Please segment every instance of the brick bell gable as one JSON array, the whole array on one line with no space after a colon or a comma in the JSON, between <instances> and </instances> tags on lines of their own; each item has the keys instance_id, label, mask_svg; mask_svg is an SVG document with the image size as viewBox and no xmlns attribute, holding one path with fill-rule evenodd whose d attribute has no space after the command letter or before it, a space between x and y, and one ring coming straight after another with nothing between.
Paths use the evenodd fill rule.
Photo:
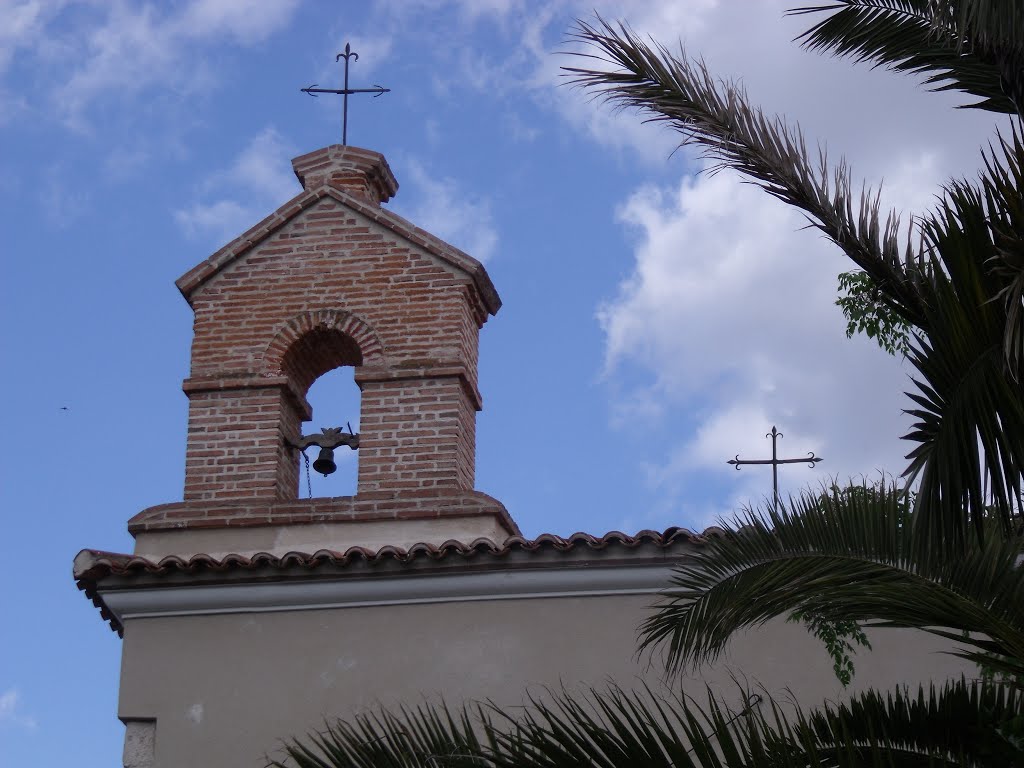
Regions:
<instances>
[{"instance_id":1,"label":"brick bell gable","mask_svg":"<svg viewBox=\"0 0 1024 768\"><path fill-rule=\"evenodd\" d=\"M502 528L514 534L515 526L499 503L474 491L476 413L483 406L476 379L479 328L500 308L500 298L480 262L380 206L397 192L397 183L383 155L367 150L336 145L296 158L292 165L305 191L182 276L176 283L195 313L190 373L182 388L190 399L184 504L164 505L138 514L129 525L134 532L176 527L275 524L274 510L287 509L289 519L302 518L298 495L300 454L294 447L311 412L305 395L316 378L341 365L353 365L361 396L357 496L337 498L337 519L430 515L434 497L437 515L486 514L498 517ZM317 520L334 519L319 498Z\"/></svg>"}]
</instances>

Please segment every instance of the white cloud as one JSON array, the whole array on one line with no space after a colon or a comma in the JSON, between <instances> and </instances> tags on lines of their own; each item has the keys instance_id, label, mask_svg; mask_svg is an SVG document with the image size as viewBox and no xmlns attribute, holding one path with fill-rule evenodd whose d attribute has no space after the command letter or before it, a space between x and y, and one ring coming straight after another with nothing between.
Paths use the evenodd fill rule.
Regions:
<instances>
[{"instance_id":1,"label":"white cloud","mask_svg":"<svg viewBox=\"0 0 1024 768\"><path fill-rule=\"evenodd\" d=\"M356 35L347 39L352 49L359 57L358 61L359 67L358 72L364 74L370 74L376 70L386 69L386 65L393 49L394 39L388 35Z\"/></svg>"},{"instance_id":2,"label":"white cloud","mask_svg":"<svg viewBox=\"0 0 1024 768\"><path fill-rule=\"evenodd\" d=\"M211 234L222 240L230 237L232 233L240 234L245 231L259 220L250 209L234 200L218 200L208 204L195 203L187 208L174 211L175 219L189 237L199 237L207 234Z\"/></svg>"},{"instance_id":3,"label":"white cloud","mask_svg":"<svg viewBox=\"0 0 1024 768\"><path fill-rule=\"evenodd\" d=\"M380 24L399 37L417 37L416 44L422 44L425 39L433 41L438 52L437 59L441 64L432 76L434 94L441 99L464 99L468 89L498 100L536 88L535 71L540 63L550 58L550 51L543 40L550 35L552 22L559 19L567 4L560 1L541 3L518 0L380 0L375 6ZM501 45L494 45L495 38L503 41Z\"/></svg>"},{"instance_id":4,"label":"white cloud","mask_svg":"<svg viewBox=\"0 0 1024 768\"><path fill-rule=\"evenodd\" d=\"M300 191L289 161L296 153L273 128L268 127L254 137L229 167L208 178L202 185L200 199L174 213L175 219L188 236L225 240L236 236L249 228Z\"/></svg>"},{"instance_id":5,"label":"white cloud","mask_svg":"<svg viewBox=\"0 0 1024 768\"><path fill-rule=\"evenodd\" d=\"M105 157L103 161L103 168L108 178L119 181L126 180L137 176L150 160L152 153L148 142L140 139L132 146L119 146Z\"/></svg>"},{"instance_id":6,"label":"white cloud","mask_svg":"<svg viewBox=\"0 0 1024 768\"><path fill-rule=\"evenodd\" d=\"M65 3L58 0L47 2L40 0L0 0L0 18L3 22L0 26L0 77L4 76L17 55L24 51L34 51L45 43L44 31L47 23L59 12ZM12 86L0 81L0 127L29 111L28 102L21 87L17 85Z\"/></svg>"},{"instance_id":7,"label":"white cloud","mask_svg":"<svg viewBox=\"0 0 1024 768\"><path fill-rule=\"evenodd\" d=\"M60 10L64 3L53 0L46 2L39 0L0 0L0 16L3 20L0 30L0 74L5 71L18 50L31 47L38 41L48 20Z\"/></svg>"},{"instance_id":8,"label":"white cloud","mask_svg":"<svg viewBox=\"0 0 1024 768\"><path fill-rule=\"evenodd\" d=\"M18 694L16 690L9 689L0 695L0 719L8 719L13 715L17 704Z\"/></svg>"},{"instance_id":9,"label":"white cloud","mask_svg":"<svg viewBox=\"0 0 1024 768\"><path fill-rule=\"evenodd\" d=\"M108 15L101 23L81 31L82 56L69 77L58 90L56 102L70 125L83 128L83 111L99 95L115 89L123 93L135 93L156 83L163 83L186 92L194 90L197 85L198 72L187 66L178 67L180 38L172 32L173 24L169 24L150 6L139 7L116 3L108 7Z\"/></svg>"},{"instance_id":10,"label":"white cloud","mask_svg":"<svg viewBox=\"0 0 1024 768\"><path fill-rule=\"evenodd\" d=\"M775 423L786 436L779 449L796 457L813 450L826 460L812 473L798 464L779 473L783 489L795 489L829 477L878 477L878 471L902 472L908 445L899 440L909 422L903 391L912 387L904 367L865 338L844 339L845 322L835 305L836 274L855 267L813 232L797 231L807 223L792 210L725 172L715 177L685 178L675 188L641 187L620 207L620 220L635 235L633 271L597 313L606 334L606 376L616 402L610 406L613 426L625 423L654 435L665 424L691 423L662 461L647 467L648 483L670 501L693 497L693 488L728 484L735 490L730 503L762 498L771 481L767 469L745 468L738 473L724 462L733 455L762 456L771 448L764 435ZM705 59L715 76L741 78L753 102L802 124L810 146L824 138L834 159L845 153L855 174L882 186L882 202L906 212L904 221L931 205L940 184L952 175L971 175L979 160L975 148L991 134L994 117L975 111L954 111L957 96L928 94L912 79L804 52L791 39L809 24L808 17L783 18L786 2L751 3L737 16L732 3L610 2L595 5L608 20L627 19L636 32ZM576 98L551 103L582 135L638 159L665 161L675 136L642 123L640 117ZM540 89L558 79L553 63L539 59L536 81ZM688 517L707 522L730 507L688 510ZM687 173L685 157L668 161ZM589 4L580 14L591 19Z\"/></svg>"},{"instance_id":11,"label":"white cloud","mask_svg":"<svg viewBox=\"0 0 1024 768\"><path fill-rule=\"evenodd\" d=\"M595 59L587 60L561 55L534 43L530 47L535 53L536 69L532 78L538 99L545 102L580 133L605 146L620 150L627 150L649 164L662 164L667 156L678 143L678 138L669 131L655 130L641 122L634 113L611 109L591 93L564 86L568 79L562 67L588 67L603 68L603 63ZM628 20L630 27L641 36L651 35L671 45L689 39L700 39L703 43L707 17L718 4L713 0L693 0L689 2L653 2L649 0L579 0L571 4L575 17L591 23L595 22L595 13L612 23ZM554 49L559 53L584 51L580 44L560 40ZM539 41L541 35L527 27L524 31L524 40Z\"/></svg>"},{"instance_id":12,"label":"white cloud","mask_svg":"<svg viewBox=\"0 0 1024 768\"><path fill-rule=\"evenodd\" d=\"M190 95L216 81L208 62L211 46L222 47L227 43L248 46L261 42L288 23L300 0L193 0L183 5L127 3L13 2L0 0L0 14L4 19L4 29L0 31L0 74L19 53L32 58L32 65L47 82L57 112L71 128L88 129L87 109L98 99L114 94L121 98L155 90L164 94ZM62 24L62 12L74 6L74 23Z\"/></svg>"},{"instance_id":13,"label":"white cloud","mask_svg":"<svg viewBox=\"0 0 1024 768\"><path fill-rule=\"evenodd\" d=\"M249 45L263 41L275 31L288 24L294 11L299 4L299 0L191 0L179 18L174 20L174 26L184 38L221 38L228 35L242 44Z\"/></svg>"},{"instance_id":14,"label":"white cloud","mask_svg":"<svg viewBox=\"0 0 1024 768\"><path fill-rule=\"evenodd\" d=\"M522 7L522 0L458 0L457 4L463 13L470 18L474 18L487 15L498 16L506 16L514 9Z\"/></svg>"},{"instance_id":15,"label":"white cloud","mask_svg":"<svg viewBox=\"0 0 1024 768\"><path fill-rule=\"evenodd\" d=\"M418 226L449 242L482 262L489 260L496 250L498 241L489 202L485 197L467 194L452 178L438 177L430 173L418 162L412 161L405 167L411 182L410 207L403 209L402 214Z\"/></svg>"},{"instance_id":16,"label":"white cloud","mask_svg":"<svg viewBox=\"0 0 1024 768\"><path fill-rule=\"evenodd\" d=\"M54 162L45 166L36 186L38 197L48 221L54 226L62 229L71 225L89 209L92 193L91 189L74 183L72 174L63 162Z\"/></svg>"},{"instance_id":17,"label":"white cloud","mask_svg":"<svg viewBox=\"0 0 1024 768\"><path fill-rule=\"evenodd\" d=\"M14 688L10 688L0 694L0 725L7 723L25 728L35 728L37 724L34 718L25 715L21 712L20 695L19 691Z\"/></svg>"},{"instance_id":18,"label":"white cloud","mask_svg":"<svg viewBox=\"0 0 1024 768\"><path fill-rule=\"evenodd\" d=\"M745 4L743 14L735 13L735 4L708 0L566 0L558 5L545 5L545 13L522 11L516 19L520 43L513 58L527 52L531 73L511 77L503 70L503 87L527 88L538 102L561 117L580 134L608 148L624 151L648 165L663 164L679 138L666 128L643 124L637 113L614 111L588 93L560 87L566 80L561 66L601 67L600 62L553 54L582 48L563 39L565 30L550 27L565 22L565 15L553 12L556 8L591 23L595 12L611 23L625 21L640 38L663 44L676 54L681 46L688 56L704 59L716 77L741 81L753 100L769 114L780 114L803 125L810 145L826 140L834 156L845 155L853 162L854 171L876 181L890 172L895 154L887 144L892 135L914 136L921 148L930 151L945 174L970 173L979 160L976 151L963 152L979 136L989 134L994 117L974 110L951 110L952 105L964 103L964 98L953 94L928 94L913 76L903 76L804 51L792 40L812 23L808 16L786 17L789 0L766 0ZM490 70L497 71L500 65L491 61Z\"/></svg>"},{"instance_id":19,"label":"white cloud","mask_svg":"<svg viewBox=\"0 0 1024 768\"><path fill-rule=\"evenodd\" d=\"M763 436L775 423L786 436L779 447L798 457L812 450L827 459L816 475L795 478L789 487L797 487L827 474L845 478L878 470L901 471L904 451L897 440L907 422L901 414L906 377L900 363L863 338L845 340L843 319L834 305L837 273L850 267L835 251L810 232L800 230L804 221L794 212L730 173L684 179L675 190L641 189L628 200L618 215L637 235L634 272L621 285L617 296L600 308L598 316L606 334L606 375L613 380L628 367L650 372L651 382L632 391L626 399L640 412L656 408L673 420L695 418L697 428L677 444L664 464L648 468L651 484L672 493L683 477L698 470L705 478L734 471L724 463L736 453L761 457L770 447ZM764 488L764 478L743 476L737 489Z\"/></svg>"},{"instance_id":20,"label":"white cloud","mask_svg":"<svg viewBox=\"0 0 1024 768\"><path fill-rule=\"evenodd\" d=\"M240 187L261 197L284 201L287 197L297 193L297 182L289 160L295 151L282 138L274 128L268 127L254 137L223 176L212 181L215 185L236 188Z\"/></svg>"},{"instance_id":21,"label":"white cloud","mask_svg":"<svg viewBox=\"0 0 1024 768\"><path fill-rule=\"evenodd\" d=\"M396 20L425 12L437 12L446 8L454 8L463 21L471 23L484 19L501 19L507 17L513 11L524 7L524 0L379 0L379 7Z\"/></svg>"}]
</instances>

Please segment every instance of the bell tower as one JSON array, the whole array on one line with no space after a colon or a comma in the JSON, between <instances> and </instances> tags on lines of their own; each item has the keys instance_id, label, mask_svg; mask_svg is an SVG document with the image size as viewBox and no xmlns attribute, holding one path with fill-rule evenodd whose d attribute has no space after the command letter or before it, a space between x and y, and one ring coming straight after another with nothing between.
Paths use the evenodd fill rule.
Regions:
<instances>
[{"instance_id":1,"label":"bell tower","mask_svg":"<svg viewBox=\"0 0 1024 768\"><path fill-rule=\"evenodd\" d=\"M182 386L190 401L183 501L147 509L129 521L138 553L148 556L303 551L489 538L499 542L519 531L501 503L474 490L476 413L483 405L476 378L479 330L501 301L481 263L382 207L399 187L383 155L364 149L335 144L295 159L292 165L304 191L268 217L186 273L176 283L195 314L190 374ZM299 499L300 447L323 442L303 433L303 423L314 417L305 396L313 382L323 374L340 366L352 365L361 394L360 434L340 436L339 451L358 446L358 476L355 496Z\"/></svg>"}]
</instances>

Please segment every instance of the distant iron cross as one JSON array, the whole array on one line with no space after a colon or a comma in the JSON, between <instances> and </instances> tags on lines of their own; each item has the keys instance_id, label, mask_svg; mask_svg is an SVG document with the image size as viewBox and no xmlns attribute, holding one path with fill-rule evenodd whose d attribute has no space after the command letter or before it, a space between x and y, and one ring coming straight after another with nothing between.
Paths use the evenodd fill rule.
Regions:
<instances>
[{"instance_id":1,"label":"distant iron cross","mask_svg":"<svg viewBox=\"0 0 1024 768\"><path fill-rule=\"evenodd\" d=\"M812 468L823 459L815 456L813 451L808 453L806 458L777 459L777 439L785 436L773 426L771 432L765 435L772 439L772 446L773 454L771 459L749 460L741 460L737 454L733 460L728 460L728 464L734 465L737 472L743 464L756 465L772 465L773 473L773 489L774 507L777 512L779 502L778 479L778 465L783 464L806 463Z\"/></svg>"},{"instance_id":2,"label":"distant iron cross","mask_svg":"<svg viewBox=\"0 0 1024 768\"><path fill-rule=\"evenodd\" d=\"M327 93L343 95L343 144L347 146L347 126L348 98L350 94L363 93L372 93L377 97L391 91L376 84L373 88L349 89L349 59L353 58L358 61L358 54L350 49L350 44L346 43L345 50L336 56L336 62L344 57L344 89L327 89L319 88L316 83L310 87L299 89L303 92L315 97L319 93Z\"/></svg>"}]
</instances>

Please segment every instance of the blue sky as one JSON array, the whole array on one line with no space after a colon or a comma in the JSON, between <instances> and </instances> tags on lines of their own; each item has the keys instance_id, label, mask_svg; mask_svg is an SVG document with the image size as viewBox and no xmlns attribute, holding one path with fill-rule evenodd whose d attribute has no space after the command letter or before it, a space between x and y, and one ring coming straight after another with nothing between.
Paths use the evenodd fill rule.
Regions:
<instances>
[{"instance_id":1,"label":"blue sky","mask_svg":"<svg viewBox=\"0 0 1024 768\"><path fill-rule=\"evenodd\" d=\"M771 488L767 470L732 471L725 459L771 450L763 435L777 423L787 456L814 451L826 460L814 471L796 465L781 474L784 491L828 477L903 471L903 367L865 339L845 340L834 278L850 266L793 213L730 175L698 176L699 162L674 148L673 134L601 107L559 82L571 20L597 11L703 56L716 74L739 78L767 111L787 113L873 184L885 178L884 200L909 211L928 205L940 181L978 167L977 145L993 133L991 117L950 109L955 97L926 95L911 81L806 54L789 42L803 27L777 2L530 0L184 0L158 3L0 0L0 189L5 422L0 501L8 545L0 681L0 764L118 765L123 729L115 719L119 642L71 582L71 558L83 547L131 551L125 521L146 506L181 499L191 313L172 283L178 276L299 191L289 159L340 140L340 102L299 93L302 86L339 87L343 71L333 60L347 40L356 52L351 85L391 87L381 99L354 98L350 106L349 143L383 152L402 186L390 208L484 260L505 306L482 330L477 487L503 501L527 535L704 525ZM324 377L312 392L316 427L356 420L354 384L344 371ZM352 462L333 478L312 480L315 496L352 492Z\"/></svg>"}]
</instances>

